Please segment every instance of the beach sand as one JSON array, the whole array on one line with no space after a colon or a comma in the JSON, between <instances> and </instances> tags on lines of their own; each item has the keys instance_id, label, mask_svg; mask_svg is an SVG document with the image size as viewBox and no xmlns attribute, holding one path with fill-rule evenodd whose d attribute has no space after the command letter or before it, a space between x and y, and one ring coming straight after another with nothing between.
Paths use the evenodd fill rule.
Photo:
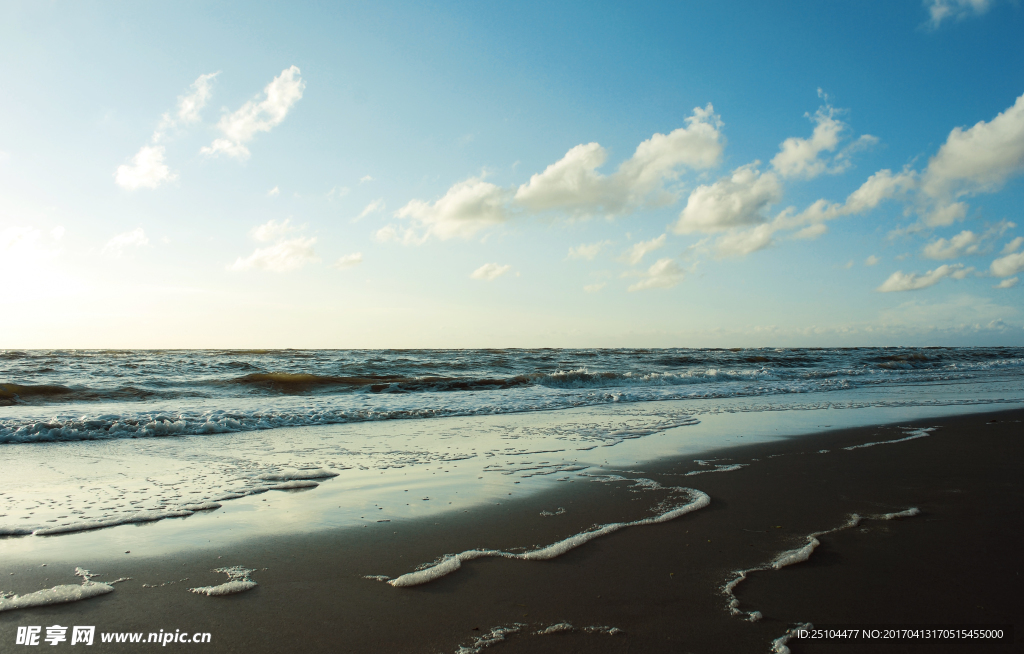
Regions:
<instances>
[{"instance_id":1,"label":"beach sand","mask_svg":"<svg viewBox=\"0 0 1024 654\"><path fill-rule=\"evenodd\" d=\"M79 581L72 572L77 565L105 574L96 581L131 576L111 593L76 603L0 612L0 650L13 651L18 626L95 625L98 632L210 632L210 644L169 643L166 647L216 652L452 652L473 648L495 628L518 629L486 650L501 652L766 652L793 624L838 625L1014 625L1016 643L790 641L792 652L1020 652L1024 590L1020 577L1024 535L1024 409L833 431L729 449L701 456L719 465L746 464L742 468L721 472L688 458L663 460L614 475L696 489L711 496L710 506L664 523L626 527L544 562L489 557L464 563L459 570L419 587L396 588L365 575L397 577L443 555L476 548L529 549L554 543L595 525L642 519L671 494L622 482L596 483L583 477L547 491L450 514L290 535L270 536L152 556L143 551L112 551L81 561L72 550L41 565L30 557L0 562L3 589L21 593ZM764 617L755 623L731 614L723 587L737 571L770 564L780 553L806 545L808 535L844 526L850 515L879 516L912 508L921 512L913 517L863 520L860 525L817 537L821 543L806 562L753 572L734 590L740 612L759 611ZM235 595L209 597L186 590L228 581L216 568L239 565L251 569L256 588ZM149 651L159 645L97 642L93 651ZM916 434L923 437L865 447L853 446L903 439ZM536 633L558 624L573 625L548 634Z\"/></svg>"}]
</instances>

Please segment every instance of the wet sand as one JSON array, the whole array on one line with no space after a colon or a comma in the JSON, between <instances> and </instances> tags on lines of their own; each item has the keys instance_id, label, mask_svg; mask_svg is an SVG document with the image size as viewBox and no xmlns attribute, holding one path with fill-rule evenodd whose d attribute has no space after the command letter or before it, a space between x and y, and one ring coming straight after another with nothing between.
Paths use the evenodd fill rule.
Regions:
<instances>
[{"instance_id":1,"label":"wet sand","mask_svg":"<svg viewBox=\"0 0 1024 654\"><path fill-rule=\"evenodd\" d=\"M496 627L521 627L487 652L765 652L792 624L1014 624L1017 643L859 643L836 641L791 641L792 652L1019 651L1024 590L1020 576L1024 535L1024 411L1016 410L836 431L726 450L701 457L720 465L748 464L736 471L686 474L710 469L689 459L663 460L632 471L608 470L609 474L698 489L711 496L710 506L667 523L624 528L546 562L491 558L469 561L452 574L421 586L397 589L364 575L399 576L442 555L474 548L526 549L551 544L594 525L646 518L668 493L580 478L544 493L423 520L406 520L299 535L257 538L227 547L215 544L162 557L116 551L82 561L69 551L65 560L0 562L1 588L20 593L78 581L71 572L78 565L103 574L98 581L131 576L112 593L82 602L0 613L0 650L12 650L18 625L95 625L98 632L209 631L213 641L207 645L171 643L165 647L220 652L456 652ZM754 572L735 591L742 611L760 610L764 619L752 624L730 614L722 587L736 570L764 565L784 551L805 545L808 534L840 527L851 513L866 515L901 511L918 507L918 516L885 521L875 520L826 536L808 561L776 570ZM228 581L211 569L234 565L252 568L257 588L231 597L205 597L186 590ZM853 445L906 438L909 427L939 427L927 437L848 450ZM95 651L149 651L157 644L96 644ZM543 635L534 633L559 622L572 624L575 630ZM622 633L586 632L586 627L615 627Z\"/></svg>"}]
</instances>

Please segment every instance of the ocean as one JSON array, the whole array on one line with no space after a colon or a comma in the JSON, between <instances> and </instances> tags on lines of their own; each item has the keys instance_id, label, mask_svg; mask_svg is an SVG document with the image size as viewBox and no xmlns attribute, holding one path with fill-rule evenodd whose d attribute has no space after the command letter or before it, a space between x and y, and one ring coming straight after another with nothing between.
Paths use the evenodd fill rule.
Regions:
<instances>
[{"instance_id":1,"label":"ocean","mask_svg":"<svg viewBox=\"0 0 1024 654\"><path fill-rule=\"evenodd\" d=\"M0 444L217 434L300 426L560 410L574 407L673 400L760 399L762 408L976 404L1019 402L1024 396L1024 348L902 348L756 349L316 350L99 350L0 351Z\"/></svg>"}]
</instances>

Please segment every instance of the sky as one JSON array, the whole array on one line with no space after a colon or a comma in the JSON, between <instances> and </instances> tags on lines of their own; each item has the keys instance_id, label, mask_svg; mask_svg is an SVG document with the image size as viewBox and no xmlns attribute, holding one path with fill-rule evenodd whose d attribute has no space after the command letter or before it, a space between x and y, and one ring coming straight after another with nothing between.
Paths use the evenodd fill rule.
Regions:
<instances>
[{"instance_id":1,"label":"sky","mask_svg":"<svg viewBox=\"0 0 1024 654\"><path fill-rule=\"evenodd\" d=\"M0 348L231 348L718 347L1024 345L1024 6L1009 0L937 0L672 3L534 2L198 3L6 1L0 7L0 55L5 69L0 133Z\"/></svg>"}]
</instances>

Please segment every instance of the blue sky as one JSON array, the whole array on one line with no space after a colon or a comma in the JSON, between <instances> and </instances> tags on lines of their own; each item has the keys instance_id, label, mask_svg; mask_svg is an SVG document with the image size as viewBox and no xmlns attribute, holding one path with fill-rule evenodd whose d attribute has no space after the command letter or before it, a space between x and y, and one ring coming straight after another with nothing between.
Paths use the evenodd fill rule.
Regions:
<instances>
[{"instance_id":1,"label":"blue sky","mask_svg":"<svg viewBox=\"0 0 1024 654\"><path fill-rule=\"evenodd\" d=\"M6 95L0 106L0 271L8 281L0 347L203 347L754 346L1023 344L1024 229L1024 8L1000 0L909 0L902 2L710 3L359 3L297 7L287 3L4 3L0 31Z\"/></svg>"}]
</instances>

